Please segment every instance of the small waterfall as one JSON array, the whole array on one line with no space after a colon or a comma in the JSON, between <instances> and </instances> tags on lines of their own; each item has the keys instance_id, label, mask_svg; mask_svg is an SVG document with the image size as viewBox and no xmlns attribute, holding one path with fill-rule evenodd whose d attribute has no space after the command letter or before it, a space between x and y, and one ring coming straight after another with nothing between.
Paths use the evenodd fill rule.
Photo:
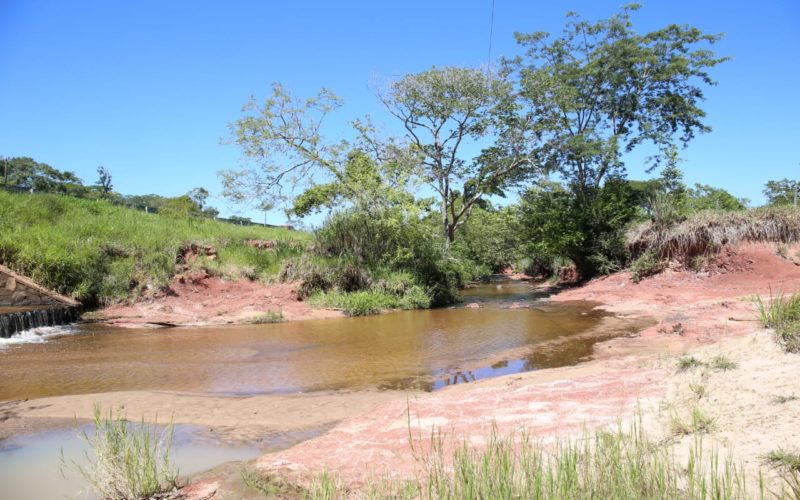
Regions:
<instances>
[{"instance_id":1,"label":"small waterfall","mask_svg":"<svg viewBox=\"0 0 800 500\"><path fill-rule=\"evenodd\" d=\"M4 313L0 313L0 338L8 338L15 334L26 330L40 327L64 325L76 321L78 316L76 309L71 307L55 307L57 308L35 309Z\"/></svg>"}]
</instances>

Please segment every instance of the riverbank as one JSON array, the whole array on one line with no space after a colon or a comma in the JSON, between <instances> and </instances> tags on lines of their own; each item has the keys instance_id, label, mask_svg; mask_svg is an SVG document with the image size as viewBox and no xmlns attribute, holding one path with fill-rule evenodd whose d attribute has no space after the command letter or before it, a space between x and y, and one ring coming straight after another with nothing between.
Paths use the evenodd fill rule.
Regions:
<instances>
[{"instance_id":1,"label":"riverbank","mask_svg":"<svg viewBox=\"0 0 800 500\"><path fill-rule=\"evenodd\" d=\"M480 446L494 429L505 434L525 429L540 439L571 438L582 432L630 420L638 413L654 438L670 446L678 456L686 455L700 435L707 450L715 449L743 464L753 482L761 470L771 485L777 484L776 472L766 464L765 454L800 440L800 418L798 373L800 356L784 354L758 322L753 297L800 290L800 268L767 245L748 245L726 250L702 273L673 269L634 284L627 273L620 273L559 292L551 301L593 300L601 308L615 312L614 320L635 319L652 322L638 333L594 344L591 360L572 366L509 375L445 388L433 393L406 391L334 391L282 396L223 397L162 392L132 392L78 395L4 403L0 410L0 435L34 431L69 419L90 417L93 402L126 410L131 418L176 413L176 422L196 423L233 441L255 442L279 432L310 438L294 446L265 455L252 464L260 474L306 485L323 470L354 487L388 474L393 478L413 477L419 465L409 444L426 440L433 431ZM218 491L214 499L252 495L238 478L238 468L222 468L193 478L199 491ZM710 424L704 429L691 429L691 414L698 409ZM679 370L680 359L695 359L686 370Z\"/></svg>"},{"instance_id":2,"label":"riverbank","mask_svg":"<svg viewBox=\"0 0 800 500\"><path fill-rule=\"evenodd\" d=\"M774 451L799 452L785 447L800 441L800 385L795 377L800 369L800 356L784 353L758 322L753 295L768 296L779 291L790 293L800 289L800 268L791 260L778 256L771 245L745 245L726 249L701 273L672 269L634 285L627 273L620 273L559 293L553 301L586 299L602 301L601 307L622 315L653 318L658 322L635 337L617 338L595 346L594 359L580 365L501 377L376 406L370 413L348 419L329 432L284 451L265 455L254 464L266 476L283 477L300 484L308 484L316 474L326 471L353 488L375 479L414 477L419 465L409 444L427 440L433 431L480 446L493 430L506 434L525 429L538 439L571 438L583 432L619 422L629 422L638 414L652 436L679 457L687 457L701 436L707 458L715 451L741 465L751 485L757 487L760 474L772 492L781 486L777 470L765 458ZM231 483L212 472L198 479L205 492L217 489L222 499Z\"/></svg>"}]
</instances>

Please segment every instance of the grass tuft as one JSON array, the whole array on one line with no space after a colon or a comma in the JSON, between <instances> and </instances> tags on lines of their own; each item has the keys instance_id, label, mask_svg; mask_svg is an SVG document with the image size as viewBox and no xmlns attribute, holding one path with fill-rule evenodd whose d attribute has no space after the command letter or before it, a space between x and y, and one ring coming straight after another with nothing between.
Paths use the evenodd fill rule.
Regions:
<instances>
[{"instance_id":1,"label":"grass tuft","mask_svg":"<svg viewBox=\"0 0 800 500\"><path fill-rule=\"evenodd\" d=\"M779 448L768 453L765 458L772 465L776 467L780 467L790 471L800 472L800 454L787 451Z\"/></svg>"},{"instance_id":2,"label":"grass tuft","mask_svg":"<svg viewBox=\"0 0 800 500\"><path fill-rule=\"evenodd\" d=\"M783 404L794 401L798 400L798 397L796 395L792 394L787 396L782 395L774 396L771 401L774 404Z\"/></svg>"},{"instance_id":3,"label":"grass tuft","mask_svg":"<svg viewBox=\"0 0 800 500\"><path fill-rule=\"evenodd\" d=\"M171 458L173 428L171 424L164 431L160 431L156 424L147 424L143 421L137 425L132 424L121 414L114 415L111 409L104 417L98 404L94 407L94 429L92 433L81 431L80 436L89 447L91 453L86 453L90 463L85 466L74 461L69 462L61 455L62 471L73 470L82 476L94 489L100 498L120 500L138 500L177 489L178 470Z\"/></svg>"},{"instance_id":4,"label":"grass tuft","mask_svg":"<svg viewBox=\"0 0 800 500\"><path fill-rule=\"evenodd\" d=\"M684 355L678 359L677 365L679 371L683 372L700 367L704 365L703 363L693 356Z\"/></svg>"},{"instance_id":5,"label":"grass tuft","mask_svg":"<svg viewBox=\"0 0 800 500\"><path fill-rule=\"evenodd\" d=\"M702 434L710 432L714 429L715 419L707 415L697 406L693 406L687 419L674 414L670 423L672 433L676 435L683 436L694 434Z\"/></svg>"},{"instance_id":6,"label":"grass tuft","mask_svg":"<svg viewBox=\"0 0 800 500\"><path fill-rule=\"evenodd\" d=\"M800 353L800 293L796 293L790 296L785 296L780 293L774 296L770 295L768 302L758 295L755 300L760 320L765 327L772 328L775 332L777 342L789 353Z\"/></svg>"},{"instance_id":7,"label":"grass tuft","mask_svg":"<svg viewBox=\"0 0 800 500\"><path fill-rule=\"evenodd\" d=\"M736 369L738 366L738 364L730 359L723 355L718 355L713 358L710 364L711 367L716 370L725 371Z\"/></svg>"}]
</instances>

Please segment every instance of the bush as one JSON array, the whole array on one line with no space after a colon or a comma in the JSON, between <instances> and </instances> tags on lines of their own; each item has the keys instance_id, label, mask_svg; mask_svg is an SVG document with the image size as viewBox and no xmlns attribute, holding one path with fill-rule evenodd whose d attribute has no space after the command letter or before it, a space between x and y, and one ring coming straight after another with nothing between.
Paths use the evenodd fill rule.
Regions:
<instances>
[{"instance_id":1,"label":"bush","mask_svg":"<svg viewBox=\"0 0 800 500\"><path fill-rule=\"evenodd\" d=\"M761 322L764 326L775 330L777 340L787 352L800 353L800 292L787 297L781 294L771 297L767 304L761 297L757 297L756 302Z\"/></svg>"},{"instance_id":2,"label":"bush","mask_svg":"<svg viewBox=\"0 0 800 500\"><path fill-rule=\"evenodd\" d=\"M663 264L653 251L647 251L635 260L633 262L629 267L632 281L638 283L645 277L659 273L663 269Z\"/></svg>"}]
</instances>

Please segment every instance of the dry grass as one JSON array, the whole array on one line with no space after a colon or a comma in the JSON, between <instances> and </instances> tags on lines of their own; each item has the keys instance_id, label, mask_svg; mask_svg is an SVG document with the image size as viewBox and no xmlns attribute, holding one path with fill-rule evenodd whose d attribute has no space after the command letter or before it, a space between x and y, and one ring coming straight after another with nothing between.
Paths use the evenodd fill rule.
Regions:
<instances>
[{"instance_id":1,"label":"dry grass","mask_svg":"<svg viewBox=\"0 0 800 500\"><path fill-rule=\"evenodd\" d=\"M653 252L660 257L688 262L693 257L717 251L725 245L746 242L771 242L784 244L800 241L800 210L790 207L782 208L770 207L734 212L725 212L705 211L694 214L684 221L672 226L668 227L647 222L634 226L627 235L628 246L634 255L640 255L647 251Z\"/></svg>"}]
</instances>

